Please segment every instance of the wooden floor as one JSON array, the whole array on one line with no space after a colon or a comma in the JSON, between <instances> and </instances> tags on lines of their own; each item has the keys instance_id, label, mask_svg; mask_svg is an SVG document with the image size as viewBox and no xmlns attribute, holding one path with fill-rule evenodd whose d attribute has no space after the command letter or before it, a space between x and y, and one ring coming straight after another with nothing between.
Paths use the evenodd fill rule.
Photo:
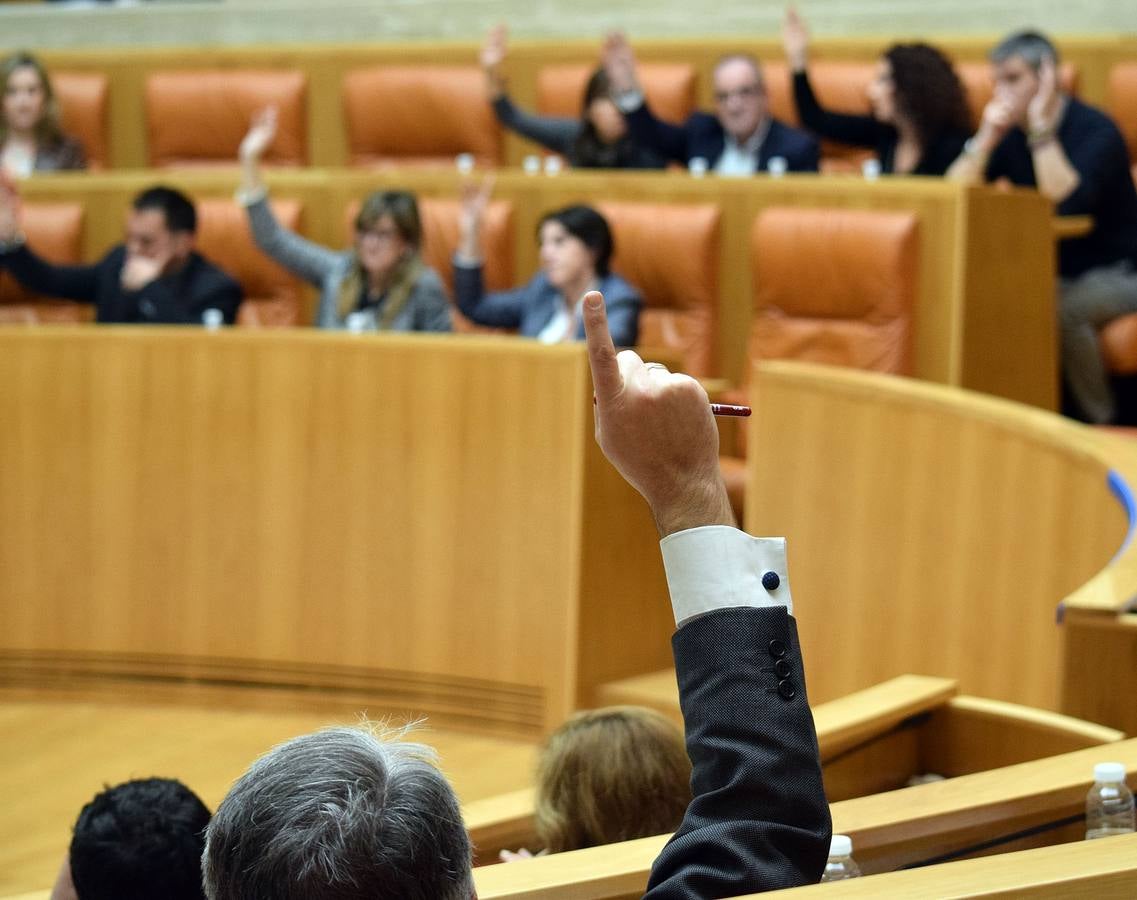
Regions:
<instances>
[{"instance_id":1,"label":"wooden floor","mask_svg":"<svg viewBox=\"0 0 1137 900\"><path fill-rule=\"evenodd\" d=\"M325 725L358 722L360 712L305 709L295 712L128 702L28 699L0 692L0 897L48 888L52 884L70 837L70 829L80 808L104 786L134 777L177 777L193 788L210 808L214 810L232 782L256 756L280 741ZM435 729L425 724L418 738L438 748L444 770L464 802L525 786L531 782L536 747L530 742Z\"/></svg>"}]
</instances>

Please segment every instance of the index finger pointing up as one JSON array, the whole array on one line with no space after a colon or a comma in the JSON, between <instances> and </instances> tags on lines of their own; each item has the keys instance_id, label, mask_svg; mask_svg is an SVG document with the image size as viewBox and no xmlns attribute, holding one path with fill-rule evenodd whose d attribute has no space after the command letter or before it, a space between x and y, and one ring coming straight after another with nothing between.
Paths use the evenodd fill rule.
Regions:
<instances>
[{"instance_id":1,"label":"index finger pointing up","mask_svg":"<svg viewBox=\"0 0 1137 900\"><path fill-rule=\"evenodd\" d=\"M598 405L606 404L615 398L622 390L623 380L617 363L615 347L609 332L603 295L597 291L590 291L585 295L583 305L583 318L590 364L592 372L593 382Z\"/></svg>"}]
</instances>

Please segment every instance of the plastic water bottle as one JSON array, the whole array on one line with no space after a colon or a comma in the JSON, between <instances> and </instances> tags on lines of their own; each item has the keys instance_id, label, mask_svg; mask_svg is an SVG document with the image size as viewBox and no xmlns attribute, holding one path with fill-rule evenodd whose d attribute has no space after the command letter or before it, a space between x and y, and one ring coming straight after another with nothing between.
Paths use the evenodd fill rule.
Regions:
<instances>
[{"instance_id":1,"label":"plastic water bottle","mask_svg":"<svg viewBox=\"0 0 1137 900\"><path fill-rule=\"evenodd\" d=\"M465 152L457 155L455 159L455 164L459 173L463 175L468 175L475 169L475 158L473 154Z\"/></svg>"},{"instance_id":2,"label":"plastic water bottle","mask_svg":"<svg viewBox=\"0 0 1137 900\"><path fill-rule=\"evenodd\" d=\"M865 180L874 181L880 177L882 170L880 161L874 158L863 160L862 167L862 174Z\"/></svg>"},{"instance_id":3,"label":"plastic water bottle","mask_svg":"<svg viewBox=\"0 0 1137 900\"><path fill-rule=\"evenodd\" d=\"M1133 833L1136 829L1134 796L1125 783L1126 769L1123 763L1107 762L1094 765L1095 782L1086 797L1086 840L1122 834Z\"/></svg>"},{"instance_id":4,"label":"plastic water bottle","mask_svg":"<svg viewBox=\"0 0 1137 900\"><path fill-rule=\"evenodd\" d=\"M852 857L852 841L847 835L833 834L831 841L831 845L827 863L821 879L821 883L845 880L861 876L861 872Z\"/></svg>"},{"instance_id":5,"label":"plastic water bottle","mask_svg":"<svg viewBox=\"0 0 1137 900\"><path fill-rule=\"evenodd\" d=\"M526 155L523 161L523 169L526 175L535 175L540 173L541 169L541 161L539 156L535 155Z\"/></svg>"},{"instance_id":6,"label":"plastic water bottle","mask_svg":"<svg viewBox=\"0 0 1137 900\"><path fill-rule=\"evenodd\" d=\"M767 162L767 171L772 177L779 178L786 174L788 167L788 162L784 157L778 156L773 156Z\"/></svg>"},{"instance_id":7,"label":"plastic water bottle","mask_svg":"<svg viewBox=\"0 0 1137 900\"><path fill-rule=\"evenodd\" d=\"M556 176L562 171L563 165L561 158L558 156L549 156L544 159L544 173L548 176Z\"/></svg>"},{"instance_id":8,"label":"plastic water bottle","mask_svg":"<svg viewBox=\"0 0 1137 900\"><path fill-rule=\"evenodd\" d=\"M214 308L208 308L202 312L202 324L206 330L218 330L224 323L224 314L220 309Z\"/></svg>"},{"instance_id":9,"label":"plastic water bottle","mask_svg":"<svg viewBox=\"0 0 1137 900\"><path fill-rule=\"evenodd\" d=\"M701 177L705 176L709 168L708 160L704 157L693 157L689 160L688 167L689 174L694 177Z\"/></svg>"}]
</instances>

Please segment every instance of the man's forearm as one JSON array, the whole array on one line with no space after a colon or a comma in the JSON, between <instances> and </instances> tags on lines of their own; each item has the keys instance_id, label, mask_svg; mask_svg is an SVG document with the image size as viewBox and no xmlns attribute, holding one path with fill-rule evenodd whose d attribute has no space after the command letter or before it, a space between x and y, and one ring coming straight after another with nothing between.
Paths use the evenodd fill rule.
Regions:
<instances>
[{"instance_id":1,"label":"man's forearm","mask_svg":"<svg viewBox=\"0 0 1137 900\"><path fill-rule=\"evenodd\" d=\"M1047 140L1032 143L1031 150L1037 185L1040 192L1054 203L1059 204L1069 197L1081 184L1081 176L1071 163L1062 146L1055 136L1050 136Z\"/></svg>"}]
</instances>

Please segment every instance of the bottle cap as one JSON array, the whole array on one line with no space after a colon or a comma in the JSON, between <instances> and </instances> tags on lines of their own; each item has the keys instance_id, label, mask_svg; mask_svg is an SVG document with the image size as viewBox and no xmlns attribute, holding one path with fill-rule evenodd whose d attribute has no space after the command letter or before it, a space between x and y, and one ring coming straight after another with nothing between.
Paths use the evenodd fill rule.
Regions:
<instances>
[{"instance_id":1,"label":"bottle cap","mask_svg":"<svg viewBox=\"0 0 1137 900\"><path fill-rule=\"evenodd\" d=\"M215 329L220 327L224 322L224 314L220 309L214 308L207 308L202 314L202 323L208 329Z\"/></svg>"},{"instance_id":2,"label":"bottle cap","mask_svg":"<svg viewBox=\"0 0 1137 900\"><path fill-rule=\"evenodd\" d=\"M1115 762L1105 762L1094 765L1094 778L1096 782L1120 782L1125 780L1126 774L1126 768L1123 763Z\"/></svg>"},{"instance_id":3,"label":"bottle cap","mask_svg":"<svg viewBox=\"0 0 1137 900\"><path fill-rule=\"evenodd\" d=\"M850 836L839 834L832 834L829 857L850 856L852 852L852 842Z\"/></svg>"},{"instance_id":4,"label":"bottle cap","mask_svg":"<svg viewBox=\"0 0 1137 900\"><path fill-rule=\"evenodd\" d=\"M560 156L547 156L544 161L544 171L546 175L555 175L559 174L563 166Z\"/></svg>"},{"instance_id":5,"label":"bottle cap","mask_svg":"<svg viewBox=\"0 0 1137 900\"><path fill-rule=\"evenodd\" d=\"M541 168L541 159L536 155L527 155L523 161L523 170L528 174L536 174L540 172Z\"/></svg>"},{"instance_id":6,"label":"bottle cap","mask_svg":"<svg viewBox=\"0 0 1137 900\"><path fill-rule=\"evenodd\" d=\"M473 154L469 153L461 153L456 156L455 161L456 167L461 174L469 174L475 169L475 158Z\"/></svg>"},{"instance_id":7,"label":"bottle cap","mask_svg":"<svg viewBox=\"0 0 1137 900\"><path fill-rule=\"evenodd\" d=\"M788 162L784 157L778 156L773 156L767 162L767 169L770 175L774 177L780 177L786 173L788 169Z\"/></svg>"},{"instance_id":8,"label":"bottle cap","mask_svg":"<svg viewBox=\"0 0 1137 900\"><path fill-rule=\"evenodd\" d=\"M708 160L704 157L691 157L688 163L688 171L692 176L699 177L705 175L708 170L709 166Z\"/></svg>"},{"instance_id":9,"label":"bottle cap","mask_svg":"<svg viewBox=\"0 0 1137 900\"><path fill-rule=\"evenodd\" d=\"M875 180L880 177L882 170L880 161L874 158L863 160L862 167L862 174L865 179L870 180Z\"/></svg>"}]
</instances>

